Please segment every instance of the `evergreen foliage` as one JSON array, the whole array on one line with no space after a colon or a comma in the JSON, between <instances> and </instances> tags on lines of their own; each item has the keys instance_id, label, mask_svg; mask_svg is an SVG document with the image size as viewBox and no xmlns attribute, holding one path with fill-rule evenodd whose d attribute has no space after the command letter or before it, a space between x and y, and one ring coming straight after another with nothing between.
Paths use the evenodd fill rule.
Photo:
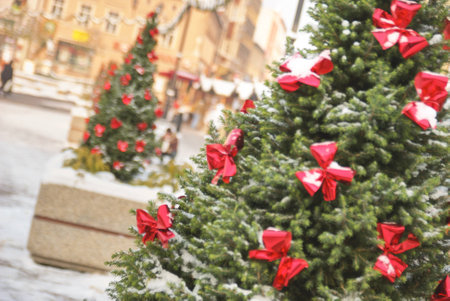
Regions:
<instances>
[{"instance_id":1,"label":"evergreen foliage","mask_svg":"<svg viewBox=\"0 0 450 301\"><path fill-rule=\"evenodd\" d=\"M322 83L317 89L303 85L296 92L287 93L275 82L269 83L271 95L256 103L256 109L250 109L248 114L226 112L224 123L227 132L235 128L241 128L246 135L243 149L234 158L238 171L229 184L212 185L211 180L217 171L208 169L204 150L193 159L199 168L188 172L180 180L186 196L161 195L163 201L172 203L174 219L172 230L176 235L166 250L157 242L144 245L138 240L138 249L117 253L110 264L119 267L117 280L111 283L108 292L116 300L387 300L426 300L431 296L438 280L446 273L448 245L445 241L446 195L448 184L448 116L444 110L437 115L441 122L436 130L423 131L400 112L408 102L418 99L413 83L414 76L420 71L438 72L448 58L448 52L442 50L443 43L434 43L408 59L403 59L396 46L384 52L372 34L372 13L376 7L389 11L389 2L382 0L313 0L312 17L319 22L318 28L309 28L313 35L314 55L330 48L335 70L321 77ZM309 149L312 143L336 140L339 146L334 160L357 171L351 185L338 184L336 201L325 202L321 191L310 197L294 173L318 167ZM262 231L269 227L292 232L292 243L288 256L307 260L309 267L293 278L287 287L278 292L271 285L277 271L277 263L248 259L248 250L263 249L262 243L258 239ZM422 245L397 256L409 265L402 275L393 284L372 268L382 251L376 246L384 242L377 239L377 222L395 222L406 227L405 234L414 233ZM422 7L408 28L414 29L428 40L441 33L447 9L444 0L422 1ZM217 130L211 126L208 144L225 142ZM147 210L156 217L156 207L152 202ZM273 68L275 77L280 73Z\"/></svg>"},{"instance_id":2,"label":"evergreen foliage","mask_svg":"<svg viewBox=\"0 0 450 301\"><path fill-rule=\"evenodd\" d=\"M154 80L153 75L156 70L154 48L157 42L156 38L157 32L157 18L156 14L150 14L145 26L139 35L136 44L128 53L123 64L118 70L109 69L110 77L103 86L103 90L95 107L96 114L90 118L88 126L89 137L84 143L85 147L99 149L105 162L118 180L129 181L138 173L144 159L153 155L154 149L158 144L156 140L153 125L156 118L155 113L161 110L158 106L158 101L152 93L151 88Z\"/></svg>"},{"instance_id":3,"label":"evergreen foliage","mask_svg":"<svg viewBox=\"0 0 450 301\"><path fill-rule=\"evenodd\" d=\"M68 159L64 161L64 167L70 167L76 170L81 169L85 170L89 172L94 173L105 171L110 171L109 167L104 163L100 154L96 153L92 153L89 148L85 147L80 147L74 150L75 157Z\"/></svg>"},{"instance_id":4,"label":"evergreen foliage","mask_svg":"<svg viewBox=\"0 0 450 301\"><path fill-rule=\"evenodd\" d=\"M162 187L166 185L171 186L173 192L178 191L179 187L178 178L183 175L186 169L193 169L190 165L186 163L181 165L177 165L174 160L170 160L167 164L161 165L159 170L151 171L148 176L147 180L142 180L136 181L135 185L144 185L150 187Z\"/></svg>"}]
</instances>

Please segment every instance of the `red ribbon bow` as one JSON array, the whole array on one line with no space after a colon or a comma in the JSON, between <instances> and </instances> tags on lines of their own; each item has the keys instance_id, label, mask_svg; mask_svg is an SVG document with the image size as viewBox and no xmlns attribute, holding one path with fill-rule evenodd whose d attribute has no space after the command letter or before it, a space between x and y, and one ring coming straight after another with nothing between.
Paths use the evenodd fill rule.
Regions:
<instances>
[{"instance_id":1,"label":"red ribbon bow","mask_svg":"<svg viewBox=\"0 0 450 301\"><path fill-rule=\"evenodd\" d=\"M445 24L443 35L444 35L444 40L449 40L450 38L450 17L446 17L445 22L444 20ZM450 47L445 45L443 47L444 50L450 50Z\"/></svg>"},{"instance_id":2,"label":"red ribbon bow","mask_svg":"<svg viewBox=\"0 0 450 301\"><path fill-rule=\"evenodd\" d=\"M441 110L446 100L448 93L446 90L446 87L448 83L448 77L440 74L429 72L419 72L415 78L415 87L418 94L421 100L427 105L431 107L437 111Z\"/></svg>"},{"instance_id":3,"label":"red ribbon bow","mask_svg":"<svg viewBox=\"0 0 450 301\"><path fill-rule=\"evenodd\" d=\"M102 136L105 131L106 127L100 124L96 124L94 128L95 134L98 137L102 137Z\"/></svg>"},{"instance_id":4,"label":"red ribbon bow","mask_svg":"<svg viewBox=\"0 0 450 301\"><path fill-rule=\"evenodd\" d=\"M253 101L249 99L246 99L241 109L240 108L240 112L247 114L247 109L254 109L255 107L255 105Z\"/></svg>"},{"instance_id":5,"label":"red ribbon bow","mask_svg":"<svg viewBox=\"0 0 450 301\"><path fill-rule=\"evenodd\" d=\"M393 0L391 3L391 9L392 15L381 9L377 8L373 14L373 24L379 28L372 31L373 34L380 44L383 50L387 49L398 43L400 52L405 59L415 54L427 46L428 44L425 38L420 35L415 31L410 29L406 29L416 13L422 6L412 1L402 0Z\"/></svg>"},{"instance_id":6,"label":"red ribbon bow","mask_svg":"<svg viewBox=\"0 0 450 301\"><path fill-rule=\"evenodd\" d=\"M297 178L301 181L305 188L312 197L319 189L322 185L322 190L325 201L333 201L336 197L336 193L337 181L349 183L352 181L355 173L350 167L342 167L333 161L337 148L337 144L334 142L326 142L322 143L318 143L312 144L310 148L311 152L322 168L323 169L313 169L306 172L300 171L296 173Z\"/></svg>"},{"instance_id":7,"label":"red ribbon bow","mask_svg":"<svg viewBox=\"0 0 450 301\"><path fill-rule=\"evenodd\" d=\"M224 145L218 144L210 144L206 146L206 153L209 170L215 169L219 169L211 182L213 184L217 184L220 177L220 175L225 183L230 183L230 178L236 174L236 166L233 159L241 148L243 147L244 139L244 132L240 129L233 129L229 134L226 141Z\"/></svg>"},{"instance_id":8,"label":"red ribbon bow","mask_svg":"<svg viewBox=\"0 0 450 301\"><path fill-rule=\"evenodd\" d=\"M168 229L172 226L172 217L169 209L167 205L161 205L158 209L157 216L157 220L156 220L146 212L143 210L137 208L136 213L137 227L140 234L146 233L141 240L144 244L148 241L153 241L157 238L161 241L163 248L167 248L169 239L175 237L175 234Z\"/></svg>"},{"instance_id":9,"label":"red ribbon bow","mask_svg":"<svg viewBox=\"0 0 450 301\"><path fill-rule=\"evenodd\" d=\"M431 301L449 301L450 299L450 277L447 275L439 284L436 288L434 293L431 297Z\"/></svg>"},{"instance_id":10,"label":"red ribbon bow","mask_svg":"<svg viewBox=\"0 0 450 301\"><path fill-rule=\"evenodd\" d=\"M408 104L403 108L402 113L403 114L412 120L424 130L431 128L436 128L437 121L436 119L437 111L441 110L446 100L448 93L446 89L448 78L439 74L428 72L419 72L415 78L415 88L422 102L412 102Z\"/></svg>"},{"instance_id":11,"label":"red ribbon bow","mask_svg":"<svg viewBox=\"0 0 450 301\"><path fill-rule=\"evenodd\" d=\"M402 235L405 230L404 226L390 223L377 223L377 230L379 233L378 238L384 240L386 244L378 246L384 253L378 257L376 262L373 268L379 272L393 283L397 277L400 277L402 273L408 266L407 264L397 257L396 257L390 253L399 254L411 249L418 247L420 243L416 237L411 233L409 233L407 239L401 243L398 243Z\"/></svg>"},{"instance_id":12,"label":"red ribbon bow","mask_svg":"<svg viewBox=\"0 0 450 301\"><path fill-rule=\"evenodd\" d=\"M252 259L257 259L271 261L281 258L277 273L274 280L273 285L276 289L280 290L284 287L288 285L289 280L302 271L303 269L308 267L308 264L305 260L288 257L287 254L290 248L292 237L291 233L286 231L281 231L274 229L268 229L263 232L263 243L266 249L262 250L249 250L249 257Z\"/></svg>"},{"instance_id":13,"label":"red ribbon bow","mask_svg":"<svg viewBox=\"0 0 450 301\"><path fill-rule=\"evenodd\" d=\"M303 83L317 88L320 84L320 77L319 75L328 73L333 70L333 63L332 63L329 50L324 50L316 59L308 59L302 58L298 52L289 58L280 66L280 70L284 72L289 72L278 76L277 80L283 90L290 92L296 91Z\"/></svg>"}]
</instances>

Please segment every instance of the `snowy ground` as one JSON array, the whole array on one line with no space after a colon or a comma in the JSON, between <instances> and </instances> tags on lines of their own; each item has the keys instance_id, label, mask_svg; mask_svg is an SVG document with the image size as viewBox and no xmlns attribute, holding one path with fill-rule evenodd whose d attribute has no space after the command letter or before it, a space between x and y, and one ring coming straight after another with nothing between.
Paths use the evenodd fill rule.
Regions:
<instances>
[{"instance_id":1,"label":"snowy ground","mask_svg":"<svg viewBox=\"0 0 450 301\"><path fill-rule=\"evenodd\" d=\"M110 275L82 273L39 265L33 262L26 248L27 241L37 195L44 168L49 159L56 155L64 147L70 121L70 114L66 111L55 110L8 101L0 99L0 257L0 300L4 301L15 300L59 300L108 300L105 289L112 278ZM180 134L180 144L178 162L185 161L191 155L197 153L203 142L203 135L187 129ZM167 126L167 123L161 122L161 127Z\"/></svg>"},{"instance_id":2,"label":"snowy ground","mask_svg":"<svg viewBox=\"0 0 450 301\"><path fill-rule=\"evenodd\" d=\"M104 291L112 277L105 275L81 273L38 265L33 262L26 248L29 230L43 169L47 161L58 152L64 145L69 126L70 118L69 114L40 108L0 101L0 241L0 300L108 300L107 296Z\"/></svg>"}]
</instances>

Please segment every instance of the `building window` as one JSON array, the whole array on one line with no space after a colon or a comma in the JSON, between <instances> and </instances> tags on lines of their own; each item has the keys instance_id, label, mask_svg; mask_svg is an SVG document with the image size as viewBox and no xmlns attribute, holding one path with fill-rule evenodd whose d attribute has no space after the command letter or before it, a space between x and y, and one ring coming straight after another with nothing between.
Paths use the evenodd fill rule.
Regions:
<instances>
[{"instance_id":1,"label":"building window","mask_svg":"<svg viewBox=\"0 0 450 301\"><path fill-rule=\"evenodd\" d=\"M93 50L66 42L59 41L57 48L56 55L56 60L60 65L65 66L75 71L88 73L92 60Z\"/></svg>"},{"instance_id":2,"label":"building window","mask_svg":"<svg viewBox=\"0 0 450 301\"><path fill-rule=\"evenodd\" d=\"M169 48L171 47L173 41L174 35L175 30L173 30L163 35L162 40L162 46Z\"/></svg>"},{"instance_id":3,"label":"building window","mask_svg":"<svg viewBox=\"0 0 450 301\"><path fill-rule=\"evenodd\" d=\"M109 33L115 33L117 29L117 25L119 22L119 14L114 12L109 12L106 20L105 31Z\"/></svg>"},{"instance_id":4,"label":"building window","mask_svg":"<svg viewBox=\"0 0 450 301\"><path fill-rule=\"evenodd\" d=\"M86 27L88 26L91 12L91 7L87 5L82 5L79 13L77 19L79 24Z\"/></svg>"},{"instance_id":5,"label":"building window","mask_svg":"<svg viewBox=\"0 0 450 301\"><path fill-rule=\"evenodd\" d=\"M55 18L61 18L62 16L63 8L64 4L64 0L54 0L52 8L51 13Z\"/></svg>"},{"instance_id":6,"label":"building window","mask_svg":"<svg viewBox=\"0 0 450 301\"><path fill-rule=\"evenodd\" d=\"M234 22L230 22L228 26L226 35L226 39L231 39L233 36L233 31L235 23Z\"/></svg>"}]
</instances>

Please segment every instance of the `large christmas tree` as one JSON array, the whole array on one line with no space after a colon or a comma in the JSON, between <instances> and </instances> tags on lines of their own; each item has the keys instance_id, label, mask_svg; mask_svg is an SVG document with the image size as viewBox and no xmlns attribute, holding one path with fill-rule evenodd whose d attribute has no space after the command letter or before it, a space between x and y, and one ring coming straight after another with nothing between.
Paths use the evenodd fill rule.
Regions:
<instances>
[{"instance_id":1,"label":"large christmas tree","mask_svg":"<svg viewBox=\"0 0 450 301\"><path fill-rule=\"evenodd\" d=\"M188 173L181 180L185 196L163 195L161 201L171 204L171 216L166 205L159 207L151 202L148 216L143 210L137 213L139 249L117 253L111 263L121 269L114 271L118 277L108 290L111 297L121 300L290 300L389 300L428 299L446 272L448 244L444 244L448 158L448 137L446 123L439 122L436 129L421 129L415 122L426 128L434 125L430 107L440 120L448 120L441 106L445 100L445 77L432 73L417 75L421 72L439 72L448 57L440 37L447 11L445 0L423 1L421 9L414 1L393 0L392 5L384 0L313 0L312 16L320 25L310 29L315 50L308 54L294 55L294 49L274 72L275 81L269 84L271 93L246 112L227 113L223 124L230 137L220 137L216 128L211 128L207 147L195 159L199 169ZM412 101L417 107L404 109Z\"/></svg>"},{"instance_id":2,"label":"large christmas tree","mask_svg":"<svg viewBox=\"0 0 450 301\"><path fill-rule=\"evenodd\" d=\"M96 114L90 118L85 138L84 145L90 148L93 153L100 153L104 161L116 177L123 181L130 181L142 166L144 159L151 157L157 144L154 131L154 122L157 117L161 117L162 112L154 95L151 88L154 82L153 75L156 70L155 60L157 59L154 49L157 42L157 36L158 32L156 14L150 12L145 26L139 34L135 45L126 56L124 64L119 68L114 64L110 64L108 72L109 76L103 84L103 90L95 101L95 108Z\"/></svg>"}]
</instances>

